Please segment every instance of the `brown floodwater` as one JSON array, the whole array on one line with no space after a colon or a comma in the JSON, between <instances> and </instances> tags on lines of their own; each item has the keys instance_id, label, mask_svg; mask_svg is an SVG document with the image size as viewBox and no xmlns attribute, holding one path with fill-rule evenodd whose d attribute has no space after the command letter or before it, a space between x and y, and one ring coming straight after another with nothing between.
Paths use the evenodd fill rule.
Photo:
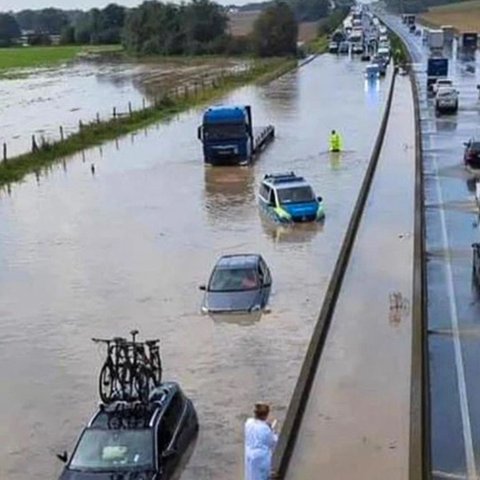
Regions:
<instances>
[{"instance_id":1,"label":"brown floodwater","mask_svg":"<svg viewBox=\"0 0 480 480\"><path fill-rule=\"evenodd\" d=\"M195 450L182 479L242 479L243 451L243 422L257 399L271 401L275 417L283 419L363 175L380 120L387 82L366 86L363 77L364 63L326 55L266 86L239 88L224 101L252 104L255 124L274 123L278 136L252 168L205 168L196 132L202 111L196 110L99 148L91 149L0 193L0 461L0 478L23 480L31 477L54 479L61 467L53 453L72 448L77 436L98 403L96 385L102 355L89 337L123 335L136 326L144 337L161 337L165 379L178 380L197 407L201 428ZM261 252L274 275L269 311L259 318L212 318L200 314L201 293L197 286L205 282L218 255L239 252ZM277 229L259 216L255 195L264 173L292 170L305 176L326 203L326 221L322 224ZM346 153L331 155L326 152L328 133L334 127L344 135Z\"/></svg>"}]
</instances>

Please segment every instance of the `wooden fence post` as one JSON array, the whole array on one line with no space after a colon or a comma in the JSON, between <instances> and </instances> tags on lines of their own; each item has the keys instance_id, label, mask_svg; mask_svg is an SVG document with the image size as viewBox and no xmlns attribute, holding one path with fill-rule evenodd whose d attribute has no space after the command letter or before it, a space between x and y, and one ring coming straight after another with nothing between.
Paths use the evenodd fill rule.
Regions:
<instances>
[{"instance_id":1,"label":"wooden fence post","mask_svg":"<svg viewBox=\"0 0 480 480\"><path fill-rule=\"evenodd\" d=\"M79 131L82 132L83 128L83 124L81 120L79 120Z\"/></svg>"},{"instance_id":2,"label":"wooden fence post","mask_svg":"<svg viewBox=\"0 0 480 480\"><path fill-rule=\"evenodd\" d=\"M32 138L32 153L35 153L39 151L35 136L33 133Z\"/></svg>"},{"instance_id":3,"label":"wooden fence post","mask_svg":"<svg viewBox=\"0 0 480 480\"><path fill-rule=\"evenodd\" d=\"M97 124L100 124L100 115L97 111L96 118Z\"/></svg>"},{"instance_id":4,"label":"wooden fence post","mask_svg":"<svg viewBox=\"0 0 480 480\"><path fill-rule=\"evenodd\" d=\"M146 102L144 96L142 99L142 110L145 110L146 108Z\"/></svg>"},{"instance_id":5,"label":"wooden fence post","mask_svg":"<svg viewBox=\"0 0 480 480\"><path fill-rule=\"evenodd\" d=\"M6 162L7 160L7 143L5 143L7 142L3 143L3 161Z\"/></svg>"},{"instance_id":6,"label":"wooden fence post","mask_svg":"<svg viewBox=\"0 0 480 480\"><path fill-rule=\"evenodd\" d=\"M60 132L60 136L62 143L64 140L64 131L63 126L61 126L59 128Z\"/></svg>"},{"instance_id":7,"label":"wooden fence post","mask_svg":"<svg viewBox=\"0 0 480 480\"><path fill-rule=\"evenodd\" d=\"M117 117L116 107L113 107L113 119L115 120Z\"/></svg>"},{"instance_id":8,"label":"wooden fence post","mask_svg":"<svg viewBox=\"0 0 480 480\"><path fill-rule=\"evenodd\" d=\"M132 114L132 105L130 101L128 104L129 115L131 118Z\"/></svg>"}]
</instances>

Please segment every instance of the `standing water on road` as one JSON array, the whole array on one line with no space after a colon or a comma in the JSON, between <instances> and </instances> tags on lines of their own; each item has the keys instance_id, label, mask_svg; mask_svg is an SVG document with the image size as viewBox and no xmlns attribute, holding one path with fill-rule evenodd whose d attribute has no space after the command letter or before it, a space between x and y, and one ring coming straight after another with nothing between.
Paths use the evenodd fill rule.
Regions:
<instances>
[{"instance_id":1,"label":"standing water on road","mask_svg":"<svg viewBox=\"0 0 480 480\"><path fill-rule=\"evenodd\" d=\"M73 447L76 436L97 404L97 374L103 357L89 338L125 335L135 326L144 337L160 337L165 378L178 380L199 411L200 432L194 453L182 479L240 479L243 472L243 422L257 399L272 402L274 416L283 418L363 176L382 113L387 80L367 88L364 83L362 63L344 57L322 56L298 71L290 73L266 87L245 87L224 98L225 102L252 104L255 124L274 123L278 137L251 168L213 168L203 165L201 146L195 136L202 112L192 111L163 124L77 156L36 179L34 175L0 195L0 362L4 367L0 372L0 478L19 480L34 477L54 479L60 467L53 454ZM269 313L246 322L244 317L210 317L200 315L201 293L197 286L205 282L217 258L224 253L261 252L271 270L274 281ZM260 218L256 200L257 189L264 173L290 171L305 176L325 202L326 219L323 225L302 225L292 229L276 228ZM332 156L327 153L329 131L334 128L342 133L346 152Z\"/></svg>"}]
</instances>

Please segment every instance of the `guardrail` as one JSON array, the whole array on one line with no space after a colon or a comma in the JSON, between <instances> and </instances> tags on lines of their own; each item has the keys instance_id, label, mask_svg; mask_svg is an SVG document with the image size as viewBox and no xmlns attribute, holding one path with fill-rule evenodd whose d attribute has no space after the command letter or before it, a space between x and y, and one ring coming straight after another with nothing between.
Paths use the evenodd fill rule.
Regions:
<instances>
[{"instance_id":1,"label":"guardrail","mask_svg":"<svg viewBox=\"0 0 480 480\"><path fill-rule=\"evenodd\" d=\"M344 276L372 182L380 154L390 113L395 83L396 71L393 72L384 112L379 130L360 191L333 271L319 316L313 332L287 412L273 458L271 479L281 479L285 477L298 434L319 360L321 356L342 284Z\"/></svg>"},{"instance_id":2,"label":"guardrail","mask_svg":"<svg viewBox=\"0 0 480 480\"><path fill-rule=\"evenodd\" d=\"M415 124L415 206L414 229L414 276L413 280L412 341L411 399L409 471L409 480L416 480L429 479L431 475L430 432L430 418L429 413L430 405L427 325L428 319L425 255L426 250L425 245L426 232L424 190L424 177L422 147L422 138L418 87L412 65L413 61L411 53L400 35L400 40L404 43L410 64L409 75L413 91Z\"/></svg>"}]
</instances>

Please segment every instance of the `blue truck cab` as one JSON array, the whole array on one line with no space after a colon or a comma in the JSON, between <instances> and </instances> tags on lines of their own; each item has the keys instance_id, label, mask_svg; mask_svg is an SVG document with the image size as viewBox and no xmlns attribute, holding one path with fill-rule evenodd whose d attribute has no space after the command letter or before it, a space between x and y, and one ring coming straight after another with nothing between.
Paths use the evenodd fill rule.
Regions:
<instances>
[{"instance_id":1,"label":"blue truck cab","mask_svg":"<svg viewBox=\"0 0 480 480\"><path fill-rule=\"evenodd\" d=\"M258 197L261 210L269 217L275 221L281 223L287 223L310 222L324 219L325 216L322 197L316 197L313 190L303 177L299 177L293 172L276 174L265 175L261 185Z\"/></svg>"},{"instance_id":2,"label":"blue truck cab","mask_svg":"<svg viewBox=\"0 0 480 480\"><path fill-rule=\"evenodd\" d=\"M198 129L198 138L203 142L204 162L213 165L244 165L250 163L254 157L274 136L273 126L254 128L252 122L252 115L251 106L216 106L208 108L204 113L202 124Z\"/></svg>"}]
</instances>

